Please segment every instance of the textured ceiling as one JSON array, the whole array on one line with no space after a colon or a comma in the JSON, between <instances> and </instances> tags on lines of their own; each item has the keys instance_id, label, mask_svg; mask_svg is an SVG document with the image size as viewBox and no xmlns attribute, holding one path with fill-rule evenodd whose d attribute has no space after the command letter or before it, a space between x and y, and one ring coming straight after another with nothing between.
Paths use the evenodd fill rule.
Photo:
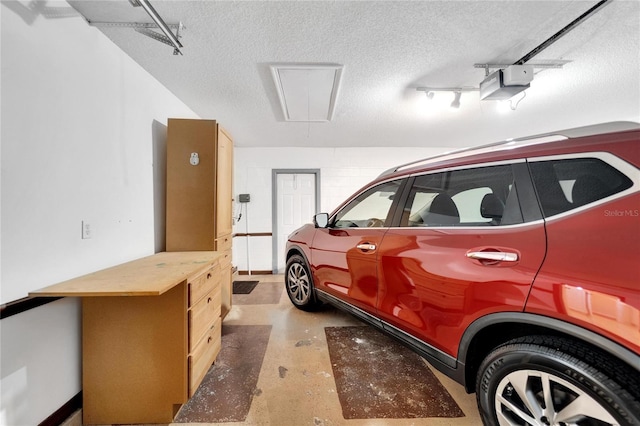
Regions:
<instances>
[{"instance_id":1,"label":"textured ceiling","mask_svg":"<svg viewBox=\"0 0 640 426\"><path fill-rule=\"evenodd\" d=\"M127 28L100 28L111 40L203 118L217 119L230 131L237 146L440 146L461 147L529 134L614 120L640 120L640 2L636 0L614 0L529 62L568 61L562 69L537 69L534 80L515 110L497 112L497 101L480 101L477 92L463 93L459 111L448 107L454 95L440 92L430 104L423 93L414 90L419 86L441 87L478 86L486 71L474 67L475 63L514 63L598 2L594 1L175 1L150 0L167 24L182 22L186 29L182 32L183 56L172 56L172 48ZM326 123L297 123L284 121L269 68L272 63L335 63L344 65L343 78L333 121ZM100 1L69 1L82 14L91 21L152 22L142 8L133 8L128 0Z\"/></svg>"}]
</instances>

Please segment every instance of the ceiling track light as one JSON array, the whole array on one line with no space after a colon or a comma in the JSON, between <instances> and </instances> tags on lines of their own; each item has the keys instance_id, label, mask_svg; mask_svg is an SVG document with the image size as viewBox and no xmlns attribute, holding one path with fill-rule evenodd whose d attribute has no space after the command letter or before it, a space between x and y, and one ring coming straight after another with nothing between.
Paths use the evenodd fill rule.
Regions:
<instances>
[{"instance_id":1,"label":"ceiling track light","mask_svg":"<svg viewBox=\"0 0 640 426\"><path fill-rule=\"evenodd\" d=\"M450 92L454 94L454 98L451 104L450 103L451 108L458 109L460 106L461 93L466 92L478 92L480 88L468 87L449 87L441 88L423 87L419 87L415 90L425 92L428 99L431 100L434 98L435 92Z\"/></svg>"},{"instance_id":2,"label":"ceiling track light","mask_svg":"<svg viewBox=\"0 0 640 426\"><path fill-rule=\"evenodd\" d=\"M454 100L452 102L450 106L453 108L458 109L460 106L461 91L456 91L454 96Z\"/></svg>"}]
</instances>

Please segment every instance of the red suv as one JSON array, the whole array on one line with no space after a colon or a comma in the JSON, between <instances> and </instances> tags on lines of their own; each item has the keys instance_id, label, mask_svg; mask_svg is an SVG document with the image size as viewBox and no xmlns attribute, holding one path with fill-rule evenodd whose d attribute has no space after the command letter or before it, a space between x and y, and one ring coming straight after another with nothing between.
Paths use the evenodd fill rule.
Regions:
<instances>
[{"instance_id":1,"label":"red suv","mask_svg":"<svg viewBox=\"0 0 640 426\"><path fill-rule=\"evenodd\" d=\"M288 237L285 286L292 303L300 309L311 310L326 302L343 309L405 343L476 396L481 415L486 425L640 425L640 127L633 123L610 123L450 153L401 166L386 172L353 195L331 214L323 213Z\"/></svg>"}]
</instances>

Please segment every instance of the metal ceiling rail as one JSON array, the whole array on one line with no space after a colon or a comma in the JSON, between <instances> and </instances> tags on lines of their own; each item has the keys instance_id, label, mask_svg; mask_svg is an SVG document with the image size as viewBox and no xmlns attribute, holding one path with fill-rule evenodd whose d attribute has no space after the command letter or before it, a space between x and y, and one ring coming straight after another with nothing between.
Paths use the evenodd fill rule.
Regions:
<instances>
[{"instance_id":1,"label":"metal ceiling rail","mask_svg":"<svg viewBox=\"0 0 640 426\"><path fill-rule=\"evenodd\" d=\"M579 24L611 2L613 0L602 0L559 31L539 45L531 51L518 60L512 65L523 65L536 55L573 29Z\"/></svg>"}]
</instances>

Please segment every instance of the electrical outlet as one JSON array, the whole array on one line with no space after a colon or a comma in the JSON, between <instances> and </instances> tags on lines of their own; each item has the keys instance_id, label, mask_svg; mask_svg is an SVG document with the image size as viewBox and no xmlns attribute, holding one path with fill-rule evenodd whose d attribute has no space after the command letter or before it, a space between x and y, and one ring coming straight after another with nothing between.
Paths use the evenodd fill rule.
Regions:
<instances>
[{"instance_id":1,"label":"electrical outlet","mask_svg":"<svg viewBox=\"0 0 640 426\"><path fill-rule=\"evenodd\" d=\"M89 222L83 221L82 222L82 239L88 239L92 238L92 228Z\"/></svg>"}]
</instances>

